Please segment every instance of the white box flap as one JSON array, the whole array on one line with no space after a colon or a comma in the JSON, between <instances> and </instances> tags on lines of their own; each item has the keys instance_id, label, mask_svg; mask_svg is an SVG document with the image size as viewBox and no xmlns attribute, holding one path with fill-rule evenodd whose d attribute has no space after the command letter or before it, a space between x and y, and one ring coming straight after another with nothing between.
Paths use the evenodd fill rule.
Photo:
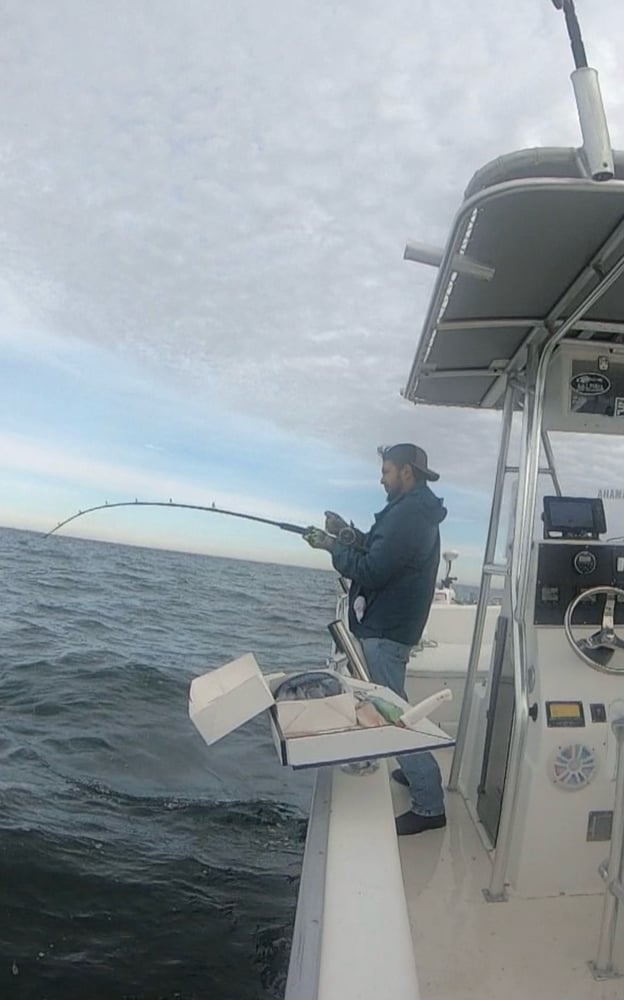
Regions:
<instances>
[{"instance_id":1,"label":"white box flap","mask_svg":"<svg viewBox=\"0 0 624 1000\"><path fill-rule=\"evenodd\" d=\"M355 700L351 691L339 695L303 701L280 701L276 703L278 721L283 734L289 736L329 732L348 729L356 725Z\"/></svg>"},{"instance_id":2,"label":"white box flap","mask_svg":"<svg viewBox=\"0 0 624 1000\"><path fill-rule=\"evenodd\" d=\"M213 744L274 704L273 696L261 672L253 653L248 653L222 667L199 676L191 682L189 701L189 717L208 745Z\"/></svg>"}]
</instances>

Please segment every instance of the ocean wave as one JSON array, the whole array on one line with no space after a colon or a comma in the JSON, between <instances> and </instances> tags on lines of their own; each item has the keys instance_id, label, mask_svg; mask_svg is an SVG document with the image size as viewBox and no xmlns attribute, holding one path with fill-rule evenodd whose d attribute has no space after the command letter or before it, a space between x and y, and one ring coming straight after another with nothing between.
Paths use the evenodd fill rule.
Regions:
<instances>
[{"instance_id":1,"label":"ocean wave","mask_svg":"<svg viewBox=\"0 0 624 1000\"><path fill-rule=\"evenodd\" d=\"M3 852L0 856L0 901L4 917L0 933L0 994L25 1000L118 1000L132 996L146 1000L162 997L192 997L224 1000L234 995L243 1000L276 997L285 974L290 934L289 923L278 920L279 907L293 904L297 884L277 873L255 873L219 868L205 859L155 856L136 851L115 863L105 845L76 838L15 831L2 833Z\"/></svg>"},{"instance_id":2,"label":"ocean wave","mask_svg":"<svg viewBox=\"0 0 624 1000\"><path fill-rule=\"evenodd\" d=\"M299 825L305 814L297 807L274 800L256 799L243 800L197 796L188 796L121 790L97 778L85 778L55 771L55 773L70 785L116 803L147 811L187 812L199 817L206 817L211 824L222 826L257 827L272 827Z\"/></svg>"},{"instance_id":3,"label":"ocean wave","mask_svg":"<svg viewBox=\"0 0 624 1000\"><path fill-rule=\"evenodd\" d=\"M47 539L1 528L0 564L6 583L0 615L6 640L0 653L2 800L0 815L0 996L9 1000L218 1000L266 1000L279 996L285 976L312 775L292 775L277 764L265 720L255 720L211 749L205 746L188 719L188 688L191 678L252 650L263 670L301 670L323 663L330 644L325 624L333 619L333 584L329 574L97 543L57 536Z\"/></svg>"}]
</instances>

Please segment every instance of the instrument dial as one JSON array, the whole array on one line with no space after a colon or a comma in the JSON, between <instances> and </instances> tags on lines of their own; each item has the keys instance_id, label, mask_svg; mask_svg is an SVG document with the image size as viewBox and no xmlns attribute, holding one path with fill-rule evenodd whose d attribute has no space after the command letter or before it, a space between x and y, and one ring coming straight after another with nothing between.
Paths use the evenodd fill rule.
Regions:
<instances>
[{"instance_id":1,"label":"instrument dial","mask_svg":"<svg viewBox=\"0 0 624 1000\"><path fill-rule=\"evenodd\" d=\"M573 564L575 571L581 575L587 575L592 573L595 571L597 563L596 557L590 550L580 550L574 557Z\"/></svg>"}]
</instances>

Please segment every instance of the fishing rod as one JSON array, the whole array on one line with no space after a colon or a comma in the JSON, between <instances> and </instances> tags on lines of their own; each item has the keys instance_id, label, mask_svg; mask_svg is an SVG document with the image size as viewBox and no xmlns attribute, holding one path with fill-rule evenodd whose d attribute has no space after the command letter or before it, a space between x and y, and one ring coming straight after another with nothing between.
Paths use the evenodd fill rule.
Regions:
<instances>
[{"instance_id":1,"label":"fishing rod","mask_svg":"<svg viewBox=\"0 0 624 1000\"><path fill-rule=\"evenodd\" d=\"M588 68L588 63L580 26L574 4L574 0L552 0L554 7L559 10L563 10L576 68Z\"/></svg>"},{"instance_id":2,"label":"fishing rod","mask_svg":"<svg viewBox=\"0 0 624 1000\"><path fill-rule=\"evenodd\" d=\"M70 522L82 516L98 510L129 506L171 507L211 512L267 524L278 527L282 530L302 535L309 531L309 526L304 527L286 522L282 522L258 516L236 512L216 507L214 503L210 506L206 506L168 501L143 501L136 500L111 503L105 503L81 510L57 524L55 528L45 534L45 539Z\"/></svg>"},{"instance_id":3,"label":"fishing rod","mask_svg":"<svg viewBox=\"0 0 624 1000\"><path fill-rule=\"evenodd\" d=\"M270 525L285 531L303 536L310 531L310 526L303 526L244 513L218 508L214 503L210 506L181 503L171 501L140 501L136 499L132 501L128 501L100 504L77 512L59 523L42 537L48 537L75 519L95 511L120 507L136 507L140 506L161 507L172 507L220 514ZM338 534L338 539L348 545L353 543L355 539L355 533L352 528L344 527Z\"/></svg>"}]
</instances>

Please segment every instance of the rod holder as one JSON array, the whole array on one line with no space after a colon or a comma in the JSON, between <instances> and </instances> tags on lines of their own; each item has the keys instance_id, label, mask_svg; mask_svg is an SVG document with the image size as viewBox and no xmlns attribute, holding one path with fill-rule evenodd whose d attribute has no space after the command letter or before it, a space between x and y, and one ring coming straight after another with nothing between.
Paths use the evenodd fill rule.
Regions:
<instances>
[{"instance_id":1,"label":"rod holder","mask_svg":"<svg viewBox=\"0 0 624 1000\"><path fill-rule=\"evenodd\" d=\"M442 249L418 242L411 241L406 244L403 259L435 267L440 267L444 253ZM460 274L487 281L492 280L495 274L495 270L492 266L476 261L464 254L456 253L452 259L452 269Z\"/></svg>"},{"instance_id":2,"label":"rod holder","mask_svg":"<svg viewBox=\"0 0 624 1000\"><path fill-rule=\"evenodd\" d=\"M613 154L609 132L597 71L589 67L582 67L575 70L571 75L575 96L583 141L583 151L590 174L594 180L605 181L613 178L615 172Z\"/></svg>"},{"instance_id":3,"label":"rod holder","mask_svg":"<svg viewBox=\"0 0 624 1000\"><path fill-rule=\"evenodd\" d=\"M367 664L357 640L348 630L342 621L337 620L330 623L327 627L337 648L341 650L346 657L350 667L352 676L366 682L370 682L370 677Z\"/></svg>"}]
</instances>

